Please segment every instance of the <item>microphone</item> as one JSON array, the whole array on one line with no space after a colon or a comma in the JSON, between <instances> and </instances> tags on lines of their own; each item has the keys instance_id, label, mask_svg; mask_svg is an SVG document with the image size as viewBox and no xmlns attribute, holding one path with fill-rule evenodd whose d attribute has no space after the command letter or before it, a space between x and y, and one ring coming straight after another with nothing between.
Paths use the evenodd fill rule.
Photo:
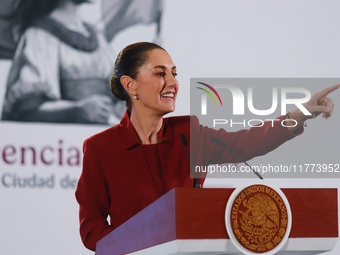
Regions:
<instances>
[{"instance_id":1,"label":"microphone","mask_svg":"<svg viewBox=\"0 0 340 255\"><path fill-rule=\"evenodd\" d=\"M251 166L245 161L243 159L236 151L227 144L224 142L214 137L212 137L211 140L213 142L220 145L225 148L226 148L232 153L238 157L241 161L251 169L252 169L252 171L259 179L263 180L263 178L259 173L254 170L252 166Z\"/></svg>"},{"instance_id":2,"label":"microphone","mask_svg":"<svg viewBox=\"0 0 340 255\"><path fill-rule=\"evenodd\" d=\"M190 156L188 149L188 144L185 134L182 134L180 135L182 143L185 149L186 154L190 164L190 168L191 170L194 174L195 176L195 172L193 171L192 170L192 164ZM201 185L198 178L194 177L194 188L201 188Z\"/></svg>"}]
</instances>

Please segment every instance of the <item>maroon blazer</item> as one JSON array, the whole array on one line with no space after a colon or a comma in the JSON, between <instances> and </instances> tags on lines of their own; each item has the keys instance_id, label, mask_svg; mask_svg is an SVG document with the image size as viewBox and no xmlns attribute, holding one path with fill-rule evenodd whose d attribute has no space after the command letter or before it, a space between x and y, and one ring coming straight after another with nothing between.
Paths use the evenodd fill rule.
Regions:
<instances>
[{"instance_id":1,"label":"maroon blazer","mask_svg":"<svg viewBox=\"0 0 340 255\"><path fill-rule=\"evenodd\" d=\"M274 149L286 141L301 133L304 128L301 128L292 134L277 122L273 128L271 122L266 123L261 127L254 127L247 130L242 130L235 132L228 132L223 129L217 130L201 126L197 117L184 116L164 118L163 125L159 133L160 143L154 146L153 150L157 152L153 155L147 152L150 145L141 145L140 140L126 113L120 124L110 128L87 139L84 143L84 149L83 168L76 192L76 197L80 207L79 215L80 219L80 232L84 245L91 250L95 250L96 242L151 203L167 192L175 187L193 187L193 180L190 176L190 165L188 157L181 139L183 133L189 142L191 133L192 141L190 154L194 165L202 166L217 163L223 163L240 162L240 159L228 150L210 140L211 137L216 137L229 145L242 156L245 161L257 156L262 155ZM110 223L106 220L110 216ZM281 115L280 120L286 117Z\"/></svg>"}]
</instances>

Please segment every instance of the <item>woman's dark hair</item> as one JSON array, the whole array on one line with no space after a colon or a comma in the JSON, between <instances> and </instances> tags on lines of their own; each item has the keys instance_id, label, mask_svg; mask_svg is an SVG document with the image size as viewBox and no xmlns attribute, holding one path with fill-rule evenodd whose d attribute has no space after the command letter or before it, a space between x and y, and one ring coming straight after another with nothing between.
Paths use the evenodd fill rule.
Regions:
<instances>
[{"instance_id":1,"label":"woman's dark hair","mask_svg":"<svg viewBox=\"0 0 340 255\"><path fill-rule=\"evenodd\" d=\"M130 112L131 108L131 99L121 83L120 80L123 75L126 75L134 79L137 77L139 69L142 65L146 63L147 59L147 53L155 49L161 49L165 51L165 49L158 45L153 43L147 42L139 42L127 46L119 53L115 62L113 74L111 78L111 91L117 98L121 100L126 101L127 107Z\"/></svg>"}]
</instances>

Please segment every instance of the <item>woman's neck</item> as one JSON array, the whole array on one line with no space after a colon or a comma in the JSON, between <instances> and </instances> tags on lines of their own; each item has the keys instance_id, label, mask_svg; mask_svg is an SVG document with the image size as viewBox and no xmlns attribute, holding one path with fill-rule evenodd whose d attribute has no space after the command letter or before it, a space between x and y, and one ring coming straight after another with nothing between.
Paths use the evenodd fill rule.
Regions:
<instances>
[{"instance_id":1,"label":"woman's neck","mask_svg":"<svg viewBox=\"0 0 340 255\"><path fill-rule=\"evenodd\" d=\"M163 119L162 116L157 116L149 114L141 114L136 111L137 110L132 109L130 117L130 120L136 131L143 145L144 144L155 144L160 142L158 135L163 123Z\"/></svg>"}]
</instances>

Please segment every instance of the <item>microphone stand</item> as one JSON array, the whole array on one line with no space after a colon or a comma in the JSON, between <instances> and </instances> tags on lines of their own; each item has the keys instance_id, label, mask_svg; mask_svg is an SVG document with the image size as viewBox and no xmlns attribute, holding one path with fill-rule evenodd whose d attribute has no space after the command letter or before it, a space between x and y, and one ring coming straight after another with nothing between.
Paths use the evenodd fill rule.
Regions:
<instances>
[{"instance_id":1,"label":"microphone stand","mask_svg":"<svg viewBox=\"0 0 340 255\"><path fill-rule=\"evenodd\" d=\"M193 187L196 188L200 188L203 186L200 183L199 178L197 178L195 173L192 169L192 164L190 156L188 149L188 144L185 134L181 134L181 140L183 145L185 149L186 154L189 161L190 167L191 172L194 174L194 183Z\"/></svg>"},{"instance_id":2,"label":"microphone stand","mask_svg":"<svg viewBox=\"0 0 340 255\"><path fill-rule=\"evenodd\" d=\"M259 179L263 180L263 178L259 173L255 171L253 167L249 165L246 161L244 161L242 157L234 150L229 145L222 141L214 137L213 138L212 136L211 141L222 146L223 147L228 149L229 151L235 155L245 164L251 169L252 169L252 171Z\"/></svg>"}]
</instances>

